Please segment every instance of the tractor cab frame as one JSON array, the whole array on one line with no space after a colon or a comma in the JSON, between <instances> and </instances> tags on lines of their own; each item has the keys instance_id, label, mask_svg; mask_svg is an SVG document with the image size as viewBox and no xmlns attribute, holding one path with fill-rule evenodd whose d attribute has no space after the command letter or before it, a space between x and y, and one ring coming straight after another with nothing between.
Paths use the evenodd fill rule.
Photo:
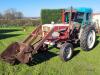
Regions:
<instances>
[{"instance_id":1,"label":"tractor cab frame","mask_svg":"<svg viewBox=\"0 0 100 75\"><path fill-rule=\"evenodd\" d=\"M74 9L71 7L70 9L66 9L62 10L62 23L68 23L72 21L80 23L82 26L85 25L87 25L91 23L92 21L92 9L90 8L80 8Z\"/></svg>"}]
</instances>

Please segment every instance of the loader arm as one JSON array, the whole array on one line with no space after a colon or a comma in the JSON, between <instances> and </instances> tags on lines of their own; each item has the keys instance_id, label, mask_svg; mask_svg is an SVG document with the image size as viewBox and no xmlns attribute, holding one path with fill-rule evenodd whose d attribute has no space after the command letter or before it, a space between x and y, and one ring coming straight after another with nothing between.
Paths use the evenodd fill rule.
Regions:
<instances>
[{"instance_id":1,"label":"loader arm","mask_svg":"<svg viewBox=\"0 0 100 75\"><path fill-rule=\"evenodd\" d=\"M14 64L16 59L20 62L23 63L28 63L30 58L32 58L32 54L38 53L37 52L37 50L42 46L44 42L53 31L53 27L48 33L48 34L43 37L42 36L42 26L41 25L39 26L33 31L32 31L31 35L30 33L29 35L25 40L20 43L19 42L15 42L9 45L4 51L4 52L1 53L0 58L1 59L10 63ZM40 38L37 40L35 39ZM34 40L35 42L33 45Z\"/></svg>"},{"instance_id":2,"label":"loader arm","mask_svg":"<svg viewBox=\"0 0 100 75\"><path fill-rule=\"evenodd\" d=\"M42 30L41 27L43 26L39 25L33 32L32 30L32 33L22 42L28 45L32 45L31 44L35 39L37 36L42 34Z\"/></svg>"}]
</instances>

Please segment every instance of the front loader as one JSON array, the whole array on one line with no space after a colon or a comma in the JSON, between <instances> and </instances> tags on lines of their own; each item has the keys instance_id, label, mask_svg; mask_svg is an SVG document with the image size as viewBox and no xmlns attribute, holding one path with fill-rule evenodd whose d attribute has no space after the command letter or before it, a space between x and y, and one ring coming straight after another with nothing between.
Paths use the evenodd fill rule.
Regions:
<instances>
[{"instance_id":1,"label":"front loader","mask_svg":"<svg viewBox=\"0 0 100 75\"><path fill-rule=\"evenodd\" d=\"M32 54L33 54L37 53L40 48L42 47L43 49L44 43L43 45L44 42L47 38L53 31L53 28L52 30L48 32L48 34L43 37L42 36L42 31L41 33L42 29L42 26L41 25L37 27L24 41L20 43L19 42L15 42L8 46L6 50L1 54L1 59L8 62L13 64L13 62L14 64L16 60L17 60L22 63L28 63L32 58Z\"/></svg>"}]
</instances>

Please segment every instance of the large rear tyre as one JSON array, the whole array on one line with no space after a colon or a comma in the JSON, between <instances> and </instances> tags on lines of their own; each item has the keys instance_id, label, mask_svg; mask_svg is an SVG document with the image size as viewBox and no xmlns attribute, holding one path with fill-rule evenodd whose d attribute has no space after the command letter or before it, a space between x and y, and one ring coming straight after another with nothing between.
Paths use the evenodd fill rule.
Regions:
<instances>
[{"instance_id":1,"label":"large rear tyre","mask_svg":"<svg viewBox=\"0 0 100 75\"><path fill-rule=\"evenodd\" d=\"M94 26L90 25L90 26L85 27L82 32L80 38L80 46L83 50L88 51L90 51L94 46L96 38L96 34Z\"/></svg>"},{"instance_id":2,"label":"large rear tyre","mask_svg":"<svg viewBox=\"0 0 100 75\"><path fill-rule=\"evenodd\" d=\"M61 59L61 60L66 61L70 60L72 58L73 52L73 45L69 43L64 43L60 49L60 54L59 55Z\"/></svg>"}]
</instances>

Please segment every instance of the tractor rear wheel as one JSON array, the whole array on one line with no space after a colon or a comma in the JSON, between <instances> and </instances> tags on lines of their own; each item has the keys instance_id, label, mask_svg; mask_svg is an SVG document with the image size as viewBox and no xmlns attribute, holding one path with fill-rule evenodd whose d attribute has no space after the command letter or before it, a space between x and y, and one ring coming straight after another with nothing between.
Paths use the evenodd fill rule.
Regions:
<instances>
[{"instance_id":1,"label":"tractor rear wheel","mask_svg":"<svg viewBox=\"0 0 100 75\"><path fill-rule=\"evenodd\" d=\"M61 60L66 61L70 60L72 58L73 52L73 45L69 43L64 43L60 49L60 54L59 55L61 59Z\"/></svg>"},{"instance_id":2,"label":"tractor rear wheel","mask_svg":"<svg viewBox=\"0 0 100 75\"><path fill-rule=\"evenodd\" d=\"M83 50L88 51L89 51L94 47L96 36L96 34L94 26L90 25L90 26L85 27L82 32L80 38L80 46Z\"/></svg>"}]
</instances>

